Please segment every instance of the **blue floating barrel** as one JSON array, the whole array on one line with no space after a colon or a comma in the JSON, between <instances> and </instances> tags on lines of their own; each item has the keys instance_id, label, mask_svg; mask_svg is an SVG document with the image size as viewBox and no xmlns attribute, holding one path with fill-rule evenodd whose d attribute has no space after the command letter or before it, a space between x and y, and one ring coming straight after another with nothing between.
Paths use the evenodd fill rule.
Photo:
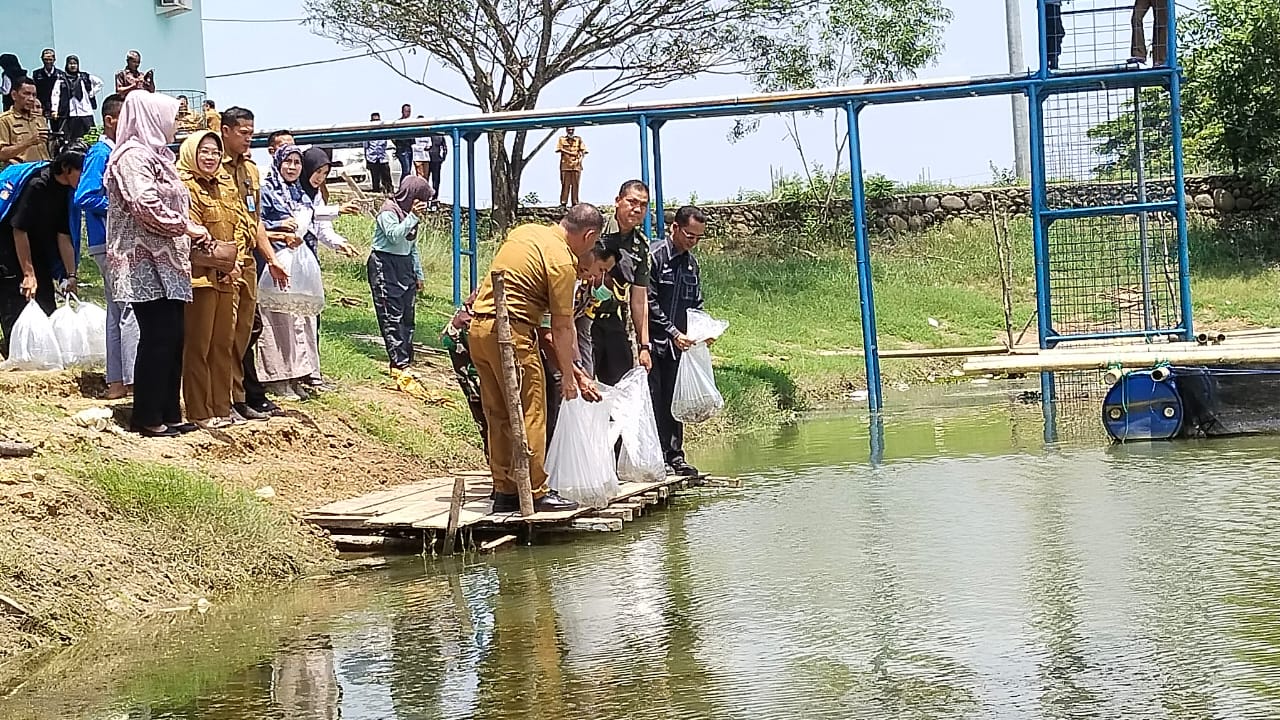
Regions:
<instances>
[{"instance_id":1,"label":"blue floating barrel","mask_svg":"<svg viewBox=\"0 0 1280 720\"><path fill-rule=\"evenodd\" d=\"M1120 442L1169 439L1175 437L1181 428L1184 418L1183 404L1171 374L1164 367L1155 370L1127 373L1111 387L1103 401L1102 418L1105 429L1112 438Z\"/></svg>"}]
</instances>

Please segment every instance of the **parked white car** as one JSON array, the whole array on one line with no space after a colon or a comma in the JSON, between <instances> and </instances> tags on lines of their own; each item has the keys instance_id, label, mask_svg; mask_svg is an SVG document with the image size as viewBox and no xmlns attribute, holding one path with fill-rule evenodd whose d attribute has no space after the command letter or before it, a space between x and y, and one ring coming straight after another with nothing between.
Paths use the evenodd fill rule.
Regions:
<instances>
[{"instance_id":1,"label":"parked white car","mask_svg":"<svg viewBox=\"0 0 1280 720\"><path fill-rule=\"evenodd\" d=\"M332 161L326 182L342 182L342 175L347 175L356 183L363 186L368 179L368 172L365 162L362 148L336 148L332 150L331 157Z\"/></svg>"}]
</instances>

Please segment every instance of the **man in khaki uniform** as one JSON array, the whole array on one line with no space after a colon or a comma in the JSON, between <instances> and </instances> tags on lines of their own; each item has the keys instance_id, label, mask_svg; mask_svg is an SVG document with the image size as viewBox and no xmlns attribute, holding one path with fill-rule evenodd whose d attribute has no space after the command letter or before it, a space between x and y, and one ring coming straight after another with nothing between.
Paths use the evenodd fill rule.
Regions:
<instances>
[{"instance_id":1,"label":"man in khaki uniform","mask_svg":"<svg viewBox=\"0 0 1280 720\"><path fill-rule=\"evenodd\" d=\"M288 283L288 274L276 259L260 217L261 185L259 171L248 155L254 132L254 116L249 110L232 106L221 115L221 135L224 149L223 170L233 181L224 185L224 204L236 217L235 239L240 248L242 276L238 281L235 316L234 348L236 357L243 359L233 375L232 398L234 412L247 420L266 420L278 409L265 395L259 383L246 383L246 375L254 365L250 349L256 340L254 331L261 332L260 321L255 321L258 278L254 249L264 257L269 272L278 283Z\"/></svg>"},{"instance_id":2,"label":"man in khaki uniform","mask_svg":"<svg viewBox=\"0 0 1280 720\"><path fill-rule=\"evenodd\" d=\"M546 438L545 377L538 349L538 328L544 313L550 313L557 364L562 374L562 397L568 401L579 396L598 402L600 397L591 378L575 362L577 351L574 318L574 292L580 258L587 256L598 241L604 222L599 209L582 203L571 208L559 224L548 226L525 224L510 231L478 289L469 334L469 347L479 378L481 401L488 429L490 467L495 489L493 512L513 512L519 509L517 489L512 472L515 448L511 422L523 422L530 454L529 473L536 512L577 509L577 504L564 499L548 488L545 466ZM520 391L523 419L508 416L495 318L496 312L491 272L504 271L506 301L514 342L515 365L520 378Z\"/></svg>"},{"instance_id":3,"label":"man in khaki uniform","mask_svg":"<svg viewBox=\"0 0 1280 720\"><path fill-rule=\"evenodd\" d=\"M37 90L34 81L25 77L14 81L11 91L11 96L14 102L13 108L0 115L0 167L24 162L51 161L48 149L49 123L41 114L36 112Z\"/></svg>"},{"instance_id":4,"label":"man in khaki uniform","mask_svg":"<svg viewBox=\"0 0 1280 720\"><path fill-rule=\"evenodd\" d=\"M570 202L573 206L579 204L579 191L583 158L588 151L582 139L575 134L575 129L571 127L566 129L566 135L559 139L556 152L560 155L560 166L561 184L560 205L563 207Z\"/></svg>"}]
</instances>

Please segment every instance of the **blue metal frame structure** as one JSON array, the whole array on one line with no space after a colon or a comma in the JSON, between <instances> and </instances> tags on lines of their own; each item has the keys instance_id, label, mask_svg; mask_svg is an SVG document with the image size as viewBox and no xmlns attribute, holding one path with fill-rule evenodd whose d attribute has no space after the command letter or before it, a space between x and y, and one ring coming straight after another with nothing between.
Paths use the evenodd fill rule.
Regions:
<instances>
[{"instance_id":1,"label":"blue metal frame structure","mask_svg":"<svg viewBox=\"0 0 1280 720\"><path fill-rule=\"evenodd\" d=\"M1067 72L1049 72L1045 0L1037 0L1039 69L1032 73L940 79L791 92L595 107L579 107L398 121L386 124L363 123L292 130L297 143L358 143L366 140L418 137L429 131L453 136L453 299L456 306L462 301L461 257L469 257L469 288L478 285L474 142L483 133L599 125L635 124L640 130L640 177L648 184L653 179L660 238L665 234L660 131L667 121L835 109L844 109L849 129L852 203L859 281L860 310L870 411L876 415L883 409L870 252L867 235L858 114L865 106L1024 93L1029 99L1031 124L1032 214L1038 320L1042 349L1070 340L1170 335L1172 331L1193 338L1187 251L1185 196L1177 191L1175 201L1053 210L1047 205L1043 100L1054 94L1164 86L1172 92L1173 156L1177 186L1181 188L1184 177L1181 129L1180 78L1176 52L1176 20L1174 0L1168 0L1168 66L1148 69L1114 67ZM1177 218L1182 315L1180 327L1087 335L1054 334L1050 280L1048 228L1056 219L1113 216L1143 212L1173 212ZM464 250L461 237L461 142L466 139L468 239ZM1053 377L1046 372L1042 377L1043 399L1053 401ZM255 137L255 146L266 145L266 131ZM644 230L652 237L652 219L647 215Z\"/></svg>"}]
</instances>

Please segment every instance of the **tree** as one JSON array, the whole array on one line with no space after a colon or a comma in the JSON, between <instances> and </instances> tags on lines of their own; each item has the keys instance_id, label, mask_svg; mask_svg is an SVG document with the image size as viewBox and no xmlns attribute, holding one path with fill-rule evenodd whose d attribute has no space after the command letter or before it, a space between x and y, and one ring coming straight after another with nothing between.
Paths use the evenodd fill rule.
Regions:
<instances>
[{"instance_id":1,"label":"tree","mask_svg":"<svg viewBox=\"0 0 1280 720\"><path fill-rule=\"evenodd\" d=\"M1277 156L1280 151L1280 3L1249 0L1204 0L1201 11L1185 19L1180 38L1187 80L1184 96L1185 120L1189 151L1207 161L1230 166L1234 171L1273 177L1280 168Z\"/></svg>"},{"instance_id":2,"label":"tree","mask_svg":"<svg viewBox=\"0 0 1280 720\"><path fill-rule=\"evenodd\" d=\"M782 30L755 38L751 44L754 50L745 61L754 86L763 93L894 81L909 77L936 60L943 50L942 34L953 15L939 0L834 0L810 6L792 16ZM785 120L789 138L795 146L810 186L817 186L797 125L797 114L793 113ZM838 177L848 138L842 112L833 117L833 139L836 161L831 176ZM755 117L737 121L729 135L734 141L757 129L759 122ZM829 183L823 199L828 208L835 196L833 184Z\"/></svg>"},{"instance_id":3,"label":"tree","mask_svg":"<svg viewBox=\"0 0 1280 720\"><path fill-rule=\"evenodd\" d=\"M549 85L572 76L592 75L596 88L581 98L582 105L602 104L705 73L730 73L741 61L749 40L771 36L771 30L796 13L818 4L817 0L306 0L312 31L349 47L367 48L396 73L436 94L488 113L534 109ZM490 132L488 141L494 217L500 228L509 225L518 202L521 176L530 159L554 136L552 131L531 145L526 131L514 132L508 148L505 132ZM431 61L464 79L471 96L448 93L430 69ZM429 57L427 73L412 72L404 54L421 50Z\"/></svg>"},{"instance_id":4,"label":"tree","mask_svg":"<svg viewBox=\"0 0 1280 720\"><path fill-rule=\"evenodd\" d=\"M1124 110L1113 119L1094 126L1087 131L1087 138L1098 142L1091 150L1104 160L1091 171L1097 179L1106 180L1134 178L1137 171L1137 151L1136 116L1133 100L1123 103ZM1140 93L1142 112L1144 175L1148 177L1169 177L1173 171L1170 147L1172 128L1169 97L1166 90L1158 88L1145 88Z\"/></svg>"}]
</instances>

